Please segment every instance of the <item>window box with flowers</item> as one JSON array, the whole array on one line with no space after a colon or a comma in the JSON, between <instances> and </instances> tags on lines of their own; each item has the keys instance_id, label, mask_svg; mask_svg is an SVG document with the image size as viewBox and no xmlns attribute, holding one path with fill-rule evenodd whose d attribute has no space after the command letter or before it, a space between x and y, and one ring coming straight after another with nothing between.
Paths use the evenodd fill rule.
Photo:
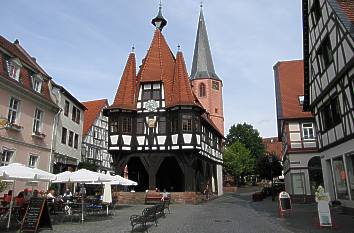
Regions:
<instances>
[{"instance_id":1,"label":"window box with flowers","mask_svg":"<svg viewBox=\"0 0 354 233\"><path fill-rule=\"evenodd\" d=\"M20 132L23 128L23 127L17 124L13 123L9 123L6 125L6 129L15 131Z\"/></svg>"},{"instance_id":2,"label":"window box with flowers","mask_svg":"<svg viewBox=\"0 0 354 233\"><path fill-rule=\"evenodd\" d=\"M43 139L47 136L45 134L37 131L32 133L32 137L35 137L41 139Z\"/></svg>"}]
</instances>

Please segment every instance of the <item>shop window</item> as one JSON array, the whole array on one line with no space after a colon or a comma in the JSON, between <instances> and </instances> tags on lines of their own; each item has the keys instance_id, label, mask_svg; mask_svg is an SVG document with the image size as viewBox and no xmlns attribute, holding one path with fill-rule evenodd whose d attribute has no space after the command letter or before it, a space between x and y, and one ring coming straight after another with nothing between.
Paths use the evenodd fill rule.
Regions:
<instances>
[{"instance_id":1,"label":"shop window","mask_svg":"<svg viewBox=\"0 0 354 233\"><path fill-rule=\"evenodd\" d=\"M347 176L344 165L343 158L344 157L336 157L338 158L333 159L333 169L335 181L335 185L338 199L348 200L349 199L347 183Z\"/></svg>"},{"instance_id":2,"label":"shop window","mask_svg":"<svg viewBox=\"0 0 354 233\"><path fill-rule=\"evenodd\" d=\"M304 173L293 173L292 175L291 173L292 183L293 195L302 195L306 194L305 185L305 177Z\"/></svg>"},{"instance_id":3,"label":"shop window","mask_svg":"<svg viewBox=\"0 0 354 233\"><path fill-rule=\"evenodd\" d=\"M347 170L348 174L349 186L351 193L351 200L354 200L354 154L348 154L350 155L346 155Z\"/></svg>"}]
</instances>

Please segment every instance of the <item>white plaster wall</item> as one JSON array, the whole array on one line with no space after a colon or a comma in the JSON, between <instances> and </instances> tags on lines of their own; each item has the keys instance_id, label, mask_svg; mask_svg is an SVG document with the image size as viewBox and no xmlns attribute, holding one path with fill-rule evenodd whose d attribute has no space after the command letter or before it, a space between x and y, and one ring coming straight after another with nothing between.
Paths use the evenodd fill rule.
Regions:
<instances>
[{"instance_id":1,"label":"white plaster wall","mask_svg":"<svg viewBox=\"0 0 354 233\"><path fill-rule=\"evenodd\" d=\"M77 163L81 161L81 155L83 127L84 113L82 109L81 109L62 93L61 92L59 99L59 106L62 110L59 116L59 120L57 125L57 129L55 143L55 152L61 155L67 156L77 160ZM73 145L71 148L68 144L69 138L69 131L71 131L75 134L79 134L78 149L74 148L74 137L73 140ZM72 107L74 106L80 110L80 123L78 124L72 120ZM61 143L62 133L62 127L65 127L67 130L67 137L66 144ZM67 101L70 103L68 116L65 116L64 113L65 101Z\"/></svg>"}]
</instances>

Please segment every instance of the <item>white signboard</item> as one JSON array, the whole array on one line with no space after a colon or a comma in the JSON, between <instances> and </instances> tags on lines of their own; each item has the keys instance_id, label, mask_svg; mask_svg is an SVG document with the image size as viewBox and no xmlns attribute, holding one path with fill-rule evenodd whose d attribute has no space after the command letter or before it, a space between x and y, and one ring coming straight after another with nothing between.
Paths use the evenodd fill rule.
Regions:
<instances>
[{"instance_id":1,"label":"white signboard","mask_svg":"<svg viewBox=\"0 0 354 233\"><path fill-rule=\"evenodd\" d=\"M316 193L316 201L318 204L318 211L320 226L326 227L330 227L332 226L332 222L331 215L329 207L329 202L330 200L329 193L325 193L323 187L319 186Z\"/></svg>"}]
</instances>

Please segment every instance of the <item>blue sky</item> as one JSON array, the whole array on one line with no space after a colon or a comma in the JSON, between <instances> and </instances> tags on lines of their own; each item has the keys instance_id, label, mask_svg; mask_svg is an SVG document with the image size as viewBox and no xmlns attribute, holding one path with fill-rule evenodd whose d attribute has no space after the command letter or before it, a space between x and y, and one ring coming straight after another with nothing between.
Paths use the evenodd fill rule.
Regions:
<instances>
[{"instance_id":1,"label":"blue sky","mask_svg":"<svg viewBox=\"0 0 354 233\"><path fill-rule=\"evenodd\" d=\"M0 34L11 41L19 39L20 43L57 82L63 85L76 97L81 101L106 98L111 102L114 96L129 53L134 43L139 66L151 42L154 29L150 22L157 14L158 0L27 0L12 0L3 5L0 16L1 27ZM225 133L227 133L230 125L245 121L255 126L264 137L276 136L276 119L273 68L277 61L302 58L301 0L204 0L204 14L216 72L224 84L224 99ZM174 53L180 43L188 67L190 73L199 13L200 0L164 0L163 5L163 15L169 22L162 32Z\"/></svg>"}]
</instances>

